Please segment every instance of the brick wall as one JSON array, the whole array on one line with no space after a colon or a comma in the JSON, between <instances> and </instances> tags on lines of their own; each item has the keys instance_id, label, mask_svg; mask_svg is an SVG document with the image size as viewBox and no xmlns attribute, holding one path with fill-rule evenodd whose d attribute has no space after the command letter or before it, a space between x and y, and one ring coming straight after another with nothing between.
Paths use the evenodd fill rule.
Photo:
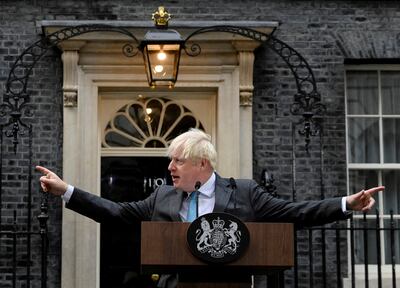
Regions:
<instances>
[{"instance_id":1,"label":"brick wall","mask_svg":"<svg viewBox=\"0 0 400 288\"><path fill-rule=\"evenodd\" d=\"M344 94L344 58L398 58L400 54L400 4L396 1L250 1L199 0L195 1L171 0L163 3L178 20L218 20L279 21L281 25L275 33L276 37L284 41L297 50L305 57L313 69L323 101L328 111L323 119L323 185L326 196L345 195L346 185ZM263 168L274 174L279 195L283 198L291 199L293 178L292 167L292 125L300 119L290 114L290 108L296 89L294 81L285 63L271 50L263 46L256 53L253 108L254 112L254 176L257 181ZM106 1L17 1L1 0L0 5L0 99L4 95L9 69L18 56L31 44L39 39L36 21L45 20L90 20L94 19L113 20L148 20L160 1L128 1L124 0ZM23 116L24 121L33 127L32 165L40 164L54 168L56 172L61 173L62 157L62 67L58 51L51 51L36 65L28 87L31 95L30 106L34 116ZM16 154L13 153L11 140L3 135L2 182L1 192L2 200L1 221L3 229L12 229L13 211L17 210L18 229L24 230L27 217L26 204L29 165L28 136L23 136ZM309 156L304 150L304 140L296 134L295 144L297 200L316 199L320 197L321 184L320 137L312 138ZM61 200L50 196L50 209L49 230L50 244L49 287L60 287ZM0 287L11 287L9 266L11 257L11 242L2 235L0 249ZM32 243L33 287L38 287L39 259L38 238L33 238ZM39 213L40 195L36 179L38 175L34 172L32 181L33 203L33 217ZM24 265L24 252L20 253L21 270ZM2 114L0 123L4 124L9 120ZM32 229L37 229L38 223L34 217ZM22 252L24 242L23 238L20 243Z\"/></svg>"}]
</instances>

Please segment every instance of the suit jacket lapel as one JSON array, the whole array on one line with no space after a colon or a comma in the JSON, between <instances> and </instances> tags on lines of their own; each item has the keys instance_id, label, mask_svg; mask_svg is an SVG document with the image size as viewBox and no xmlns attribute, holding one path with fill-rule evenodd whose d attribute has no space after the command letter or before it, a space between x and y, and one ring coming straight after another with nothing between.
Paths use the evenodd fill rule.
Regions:
<instances>
[{"instance_id":1,"label":"suit jacket lapel","mask_svg":"<svg viewBox=\"0 0 400 288\"><path fill-rule=\"evenodd\" d=\"M169 210L170 208L169 214L170 214L173 221L180 222L182 221L179 214L183 200L183 192L180 190L175 190L172 194L169 201Z\"/></svg>"},{"instance_id":2,"label":"suit jacket lapel","mask_svg":"<svg viewBox=\"0 0 400 288\"><path fill-rule=\"evenodd\" d=\"M228 204L231 197L232 191L231 187L230 189L229 187L229 183L226 179L222 178L217 174L216 173L216 177L215 198L215 204L213 212L224 212Z\"/></svg>"}]
</instances>

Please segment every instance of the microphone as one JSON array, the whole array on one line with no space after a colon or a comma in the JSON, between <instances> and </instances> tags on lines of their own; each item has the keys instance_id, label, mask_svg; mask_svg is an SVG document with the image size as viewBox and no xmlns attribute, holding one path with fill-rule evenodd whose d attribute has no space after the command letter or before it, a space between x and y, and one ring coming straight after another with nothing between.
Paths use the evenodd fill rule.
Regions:
<instances>
[{"instance_id":1,"label":"microphone","mask_svg":"<svg viewBox=\"0 0 400 288\"><path fill-rule=\"evenodd\" d=\"M201 182L199 181L198 180L195 184L195 190L198 190L201 186Z\"/></svg>"},{"instance_id":2,"label":"microphone","mask_svg":"<svg viewBox=\"0 0 400 288\"><path fill-rule=\"evenodd\" d=\"M236 210L236 191L237 187L235 179L232 176L229 180L231 188L232 188L233 192L232 196L233 198L234 206L234 210Z\"/></svg>"}]
</instances>

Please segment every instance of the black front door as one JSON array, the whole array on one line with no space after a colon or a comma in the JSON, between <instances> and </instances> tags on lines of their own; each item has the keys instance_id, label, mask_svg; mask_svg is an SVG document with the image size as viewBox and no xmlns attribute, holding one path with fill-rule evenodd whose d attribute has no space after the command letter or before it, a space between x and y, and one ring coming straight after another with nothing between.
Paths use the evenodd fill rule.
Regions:
<instances>
[{"instance_id":1,"label":"black front door","mask_svg":"<svg viewBox=\"0 0 400 288\"><path fill-rule=\"evenodd\" d=\"M113 223L112 225L106 224L101 224L100 253L100 288L155 287L149 275L140 275L140 223L134 223L127 225ZM125 202L136 201L144 199L150 195L156 187L165 183L171 184L170 176L167 169L169 161L168 157L102 157L101 166L101 196L116 202Z\"/></svg>"}]
</instances>

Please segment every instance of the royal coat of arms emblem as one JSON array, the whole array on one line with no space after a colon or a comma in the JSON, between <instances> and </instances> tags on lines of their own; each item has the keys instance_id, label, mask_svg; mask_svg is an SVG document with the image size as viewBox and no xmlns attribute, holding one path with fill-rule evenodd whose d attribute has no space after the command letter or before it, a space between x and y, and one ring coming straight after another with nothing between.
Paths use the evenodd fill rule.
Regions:
<instances>
[{"instance_id":1,"label":"royal coat of arms emblem","mask_svg":"<svg viewBox=\"0 0 400 288\"><path fill-rule=\"evenodd\" d=\"M209 213L198 218L192 223L188 230L188 243L192 253L201 259L210 262L219 263L230 262L238 258L247 247L249 242L249 233L247 228L241 220L229 214L223 213Z\"/></svg>"}]
</instances>

